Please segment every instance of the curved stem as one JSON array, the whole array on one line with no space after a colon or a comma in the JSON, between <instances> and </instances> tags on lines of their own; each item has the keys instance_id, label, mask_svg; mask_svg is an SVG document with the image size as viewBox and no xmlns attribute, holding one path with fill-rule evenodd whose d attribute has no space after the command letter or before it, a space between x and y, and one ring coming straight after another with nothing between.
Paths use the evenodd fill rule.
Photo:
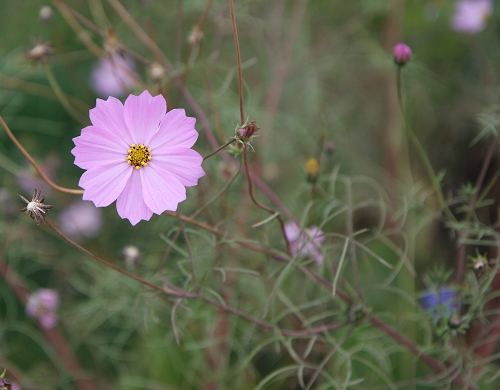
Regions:
<instances>
[{"instance_id":1,"label":"curved stem","mask_svg":"<svg viewBox=\"0 0 500 390\"><path fill-rule=\"evenodd\" d=\"M56 190L65 193L75 195L82 195L85 191L78 189L71 189L60 186L55 183L49 178L45 174L39 166L31 156L24 148L16 138L1 116L0 117L0 123L3 127L12 141L21 152L28 160L32 165L43 180L50 186Z\"/></svg>"},{"instance_id":2,"label":"curved stem","mask_svg":"<svg viewBox=\"0 0 500 390\"><path fill-rule=\"evenodd\" d=\"M235 17L233 0L229 0L229 2L231 17L232 26L236 52L237 61L238 77L238 89L240 112L240 116L241 126L245 122L244 111L242 86L243 82L241 60L240 49L237 30Z\"/></svg>"},{"instance_id":3,"label":"curved stem","mask_svg":"<svg viewBox=\"0 0 500 390\"><path fill-rule=\"evenodd\" d=\"M247 145L245 144L243 148L243 156L247 179L248 179L249 193L250 197L254 203L260 208L272 214L276 214L276 211L258 201L254 196L253 191L253 186L248 163L247 150ZM286 243L287 253L292 256L291 246L286 234L283 220L279 214L277 218L280 224L284 239Z\"/></svg>"}]
</instances>

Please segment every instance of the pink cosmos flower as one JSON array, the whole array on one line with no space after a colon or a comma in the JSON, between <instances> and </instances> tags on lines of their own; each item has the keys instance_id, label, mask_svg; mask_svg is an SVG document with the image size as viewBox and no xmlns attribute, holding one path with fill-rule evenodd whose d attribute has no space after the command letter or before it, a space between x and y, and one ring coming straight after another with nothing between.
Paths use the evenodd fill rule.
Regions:
<instances>
[{"instance_id":1,"label":"pink cosmos flower","mask_svg":"<svg viewBox=\"0 0 500 390\"><path fill-rule=\"evenodd\" d=\"M27 315L38 320L41 326L47 329L53 328L57 323L58 320L56 312L59 305L59 295L55 290L49 289L41 289L30 295L26 305L26 311Z\"/></svg>"},{"instance_id":2,"label":"pink cosmos flower","mask_svg":"<svg viewBox=\"0 0 500 390\"><path fill-rule=\"evenodd\" d=\"M475 34L483 30L486 26L487 22L493 11L493 0L461 0L455 3L455 11L451 20L451 26L455 31L471 34Z\"/></svg>"},{"instance_id":3,"label":"pink cosmos flower","mask_svg":"<svg viewBox=\"0 0 500 390\"><path fill-rule=\"evenodd\" d=\"M79 201L72 204L61 212L59 216L60 228L62 232L77 241L82 238L90 238L96 236L100 231L102 224L102 215L101 210L98 209L90 202Z\"/></svg>"},{"instance_id":4,"label":"pink cosmos flower","mask_svg":"<svg viewBox=\"0 0 500 390\"><path fill-rule=\"evenodd\" d=\"M290 243L292 254L307 257L315 261L319 266L323 261L323 256L320 247L325 238L322 230L316 226L312 226L302 231L299 225L294 221L289 221L285 223L285 234Z\"/></svg>"},{"instance_id":5,"label":"pink cosmos flower","mask_svg":"<svg viewBox=\"0 0 500 390\"><path fill-rule=\"evenodd\" d=\"M196 119L186 116L184 109L174 109L166 113L166 102L162 95L152 97L147 90L138 96L130 95L123 104L116 98L110 97L105 101L97 98L96 107L90 110L91 125L83 129L81 135L73 139L76 146L72 151L76 165L85 170L78 184L84 189L83 200L91 200L98 207L106 207L116 200L117 213L135 225L141 220L149 220L153 213L160 214L167 210L175 211L179 203L186 199L185 187L197 185L199 179L205 174L201 166L203 160L200 154L191 149L197 139L198 134L194 127Z\"/></svg>"},{"instance_id":6,"label":"pink cosmos flower","mask_svg":"<svg viewBox=\"0 0 500 390\"><path fill-rule=\"evenodd\" d=\"M101 97L116 96L121 96L128 92L128 90L136 85L135 74L135 66L132 60L128 57L125 57L117 54L107 58L100 59L98 63L93 68L91 72L91 85L93 90Z\"/></svg>"}]
</instances>

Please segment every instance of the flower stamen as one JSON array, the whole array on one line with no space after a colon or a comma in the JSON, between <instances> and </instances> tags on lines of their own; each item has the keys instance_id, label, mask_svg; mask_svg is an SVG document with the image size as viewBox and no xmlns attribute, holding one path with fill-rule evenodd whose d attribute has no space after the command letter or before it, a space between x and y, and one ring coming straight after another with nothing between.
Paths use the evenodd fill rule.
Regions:
<instances>
[{"instance_id":1,"label":"flower stamen","mask_svg":"<svg viewBox=\"0 0 500 390\"><path fill-rule=\"evenodd\" d=\"M147 165L152 158L151 149L143 144L132 144L128 150L127 163L133 166L137 170L144 166L148 166Z\"/></svg>"}]
</instances>

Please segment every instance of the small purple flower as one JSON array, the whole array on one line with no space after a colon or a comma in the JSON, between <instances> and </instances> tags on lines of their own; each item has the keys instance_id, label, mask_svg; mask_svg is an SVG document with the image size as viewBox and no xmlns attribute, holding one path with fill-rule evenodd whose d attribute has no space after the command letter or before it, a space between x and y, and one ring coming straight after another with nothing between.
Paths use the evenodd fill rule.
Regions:
<instances>
[{"instance_id":1,"label":"small purple flower","mask_svg":"<svg viewBox=\"0 0 500 390\"><path fill-rule=\"evenodd\" d=\"M125 95L132 87L136 86L135 66L133 62L130 58L115 54L108 58L100 59L98 63L93 68L91 74L91 84L92 88L100 97L119 96Z\"/></svg>"},{"instance_id":2,"label":"small purple flower","mask_svg":"<svg viewBox=\"0 0 500 390\"><path fill-rule=\"evenodd\" d=\"M323 263L323 256L321 250L321 245L325 238L322 230L316 226L312 226L302 231L299 225L294 221L289 221L285 223L285 234L290 243L292 254L307 257L315 261L318 266Z\"/></svg>"},{"instance_id":3,"label":"small purple flower","mask_svg":"<svg viewBox=\"0 0 500 390\"><path fill-rule=\"evenodd\" d=\"M484 30L493 11L493 0L460 0L455 3L455 10L451 20L451 27L456 31L471 34L475 34Z\"/></svg>"},{"instance_id":4,"label":"small purple flower","mask_svg":"<svg viewBox=\"0 0 500 390\"><path fill-rule=\"evenodd\" d=\"M419 300L424 309L433 316L450 316L460 308L459 302L457 299L457 293L456 289L449 287L438 287L428 290Z\"/></svg>"},{"instance_id":5,"label":"small purple flower","mask_svg":"<svg viewBox=\"0 0 500 390\"><path fill-rule=\"evenodd\" d=\"M203 160L202 156L191 148L197 139L198 134L194 126L197 119L186 116L184 109L174 109L166 113L166 100L160 95L153 97L147 90L138 96L130 95L123 104L116 98L110 97L105 101L97 98L96 107L89 112L92 125L83 129L80 136L73 139L76 146L71 152L75 157L75 164L85 170L78 184L84 189L83 200L91 200L98 207L105 207L116 201L117 213L123 218L127 218L133 226L141 220L149 220L154 213L160 214L167 210L175 211L179 203L186 199L186 187L197 185L200 178L205 174L201 166Z\"/></svg>"},{"instance_id":6,"label":"small purple flower","mask_svg":"<svg viewBox=\"0 0 500 390\"><path fill-rule=\"evenodd\" d=\"M58 318L56 312L59 305L59 295L55 290L49 289L41 289L29 296L26 306L26 311L27 315L38 320L41 326L47 329L53 328L57 324Z\"/></svg>"},{"instance_id":7,"label":"small purple flower","mask_svg":"<svg viewBox=\"0 0 500 390\"><path fill-rule=\"evenodd\" d=\"M90 202L79 201L72 204L59 214L59 218L61 231L72 238L77 240L81 238L90 238L96 236L100 231L102 224L102 212Z\"/></svg>"},{"instance_id":8,"label":"small purple flower","mask_svg":"<svg viewBox=\"0 0 500 390\"><path fill-rule=\"evenodd\" d=\"M403 66L411 59L412 53L411 48L407 45L403 43L399 43L394 47L393 52L394 61L397 65L402 66Z\"/></svg>"}]
</instances>

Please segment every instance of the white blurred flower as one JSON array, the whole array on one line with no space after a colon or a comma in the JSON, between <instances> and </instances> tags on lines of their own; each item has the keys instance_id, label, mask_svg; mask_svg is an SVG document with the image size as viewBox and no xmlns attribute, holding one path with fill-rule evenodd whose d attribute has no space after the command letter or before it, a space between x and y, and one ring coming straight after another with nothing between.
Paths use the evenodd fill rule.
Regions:
<instances>
[{"instance_id":1,"label":"white blurred flower","mask_svg":"<svg viewBox=\"0 0 500 390\"><path fill-rule=\"evenodd\" d=\"M455 3L455 11L451 20L451 27L456 31L471 34L475 34L485 29L488 21L493 11L493 0L460 0Z\"/></svg>"},{"instance_id":2,"label":"white blurred flower","mask_svg":"<svg viewBox=\"0 0 500 390\"><path fill-rule=\"evenodd\" d=\"M131 88L136 85L135 67L134 63L129 57L125 57L119 54L115 54L107 58L100 59L98 63L93 68L91 74L91 85L93 90L101 97L105 97L106 98L110 96L117 97L127 94Z\"/></svg>"},{"instance_id":3,"label":"white blurred flower","mask_svg":"<svg viewBox=\"0 0 500 390\"><path fill-rule=\"evenodd\" d=\"M60 213L59 216L60 228L63 233L74 239L89 238L96 236L99 232L102 226L102 214L100 209L96 208L92 202L84 201L79 201L72 204Z\"/></svg>"}]
</instances>

